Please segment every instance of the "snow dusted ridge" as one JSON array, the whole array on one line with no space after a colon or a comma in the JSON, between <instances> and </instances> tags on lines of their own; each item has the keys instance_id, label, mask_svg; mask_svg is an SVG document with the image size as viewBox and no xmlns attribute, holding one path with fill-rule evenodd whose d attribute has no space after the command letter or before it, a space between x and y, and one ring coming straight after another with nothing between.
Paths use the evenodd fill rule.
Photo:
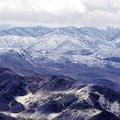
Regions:
<instances>
[{"instance_id":1,"label":"snow dusted ridge","mask_svg":"<svg viewBox=\"0 0 120 120\"><path fill-rule=\"evenodd\" d=\"M119 87L120 83L119 84L120 66L120 29L109 28L105 29L89 28L85 27L81 28L70 27L58 28L48 28L41 26L35 27L28 27L24 28L20 27L3 30L0 30L0 62L1 66L7 67L21 74L26 75L36 73L58 75L64 75L78 80L85 83L95 83L99 84L106 85L111 88L116 89L119 91Z\"/></svg>"},{"instance_id":2,"label":"snow dusted ridge","mask_svg":"<svg viewBox=\"0 0 120 120\"><path fill-rule=\"evenodd\" d=\"M116 120L120 119L120 52L120 29L109 28L102 30L95 28L86 28L88 27L80 28L71 27L57 28L48 28L41 26L36 27L30 27L24 28L20 27L2 30L0 30L0 113L0 117L4 118L8 118L10 120L15 120L14 118L21 119L42 120L97 120L101 118L109 117L108 119ZM6 116L8 115L15 117L13 118Z\"/></svg>"},{"instance_id":3,"label":"snow dusted ridge","mask_svg":"<svg viewBox=\"0 0 120 120\"><path fill-rule=\"evenodd\" d=\"M115 67L120 68L120 52L119 54L120 46L120 29L109 28L105 30L100 30L96 28L77 28L73 27L57 28L48 28L40 26L36 27L21 28L19 27L0 31L0 46L1 50L0 51L2 51L2 49L11 49L19 51L20 54L24 54L26 57L28 54L32 57L30 59L36 63L36 61L39 65L39 60L42 59L46 59L57 62L64 62L69 60L70 61L74 63L81 63L86 64L89 66L104 66L105 64L109 65L109 64Z\"/></svg>"}]
</instances>

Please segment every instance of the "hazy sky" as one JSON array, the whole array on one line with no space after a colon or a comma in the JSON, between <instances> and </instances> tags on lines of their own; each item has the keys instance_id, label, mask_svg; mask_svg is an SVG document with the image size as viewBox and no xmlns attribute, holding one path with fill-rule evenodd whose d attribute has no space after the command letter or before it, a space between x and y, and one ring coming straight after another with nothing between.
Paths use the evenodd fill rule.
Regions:
<instances>
[{"instance_id":1,"label":"hazy sky","mask_svg":"<svg viewBox=\"0 0 120 120\"><path fill-rule=\"evenodd\" d=\"M120 0L0 0L0 24L27 25L31 26L36 25L41 25L50 27L69 26L75 26L79 27L84 26L90 26L103 27L107 26L120 27Z\"/></svg>"}]
</instances>

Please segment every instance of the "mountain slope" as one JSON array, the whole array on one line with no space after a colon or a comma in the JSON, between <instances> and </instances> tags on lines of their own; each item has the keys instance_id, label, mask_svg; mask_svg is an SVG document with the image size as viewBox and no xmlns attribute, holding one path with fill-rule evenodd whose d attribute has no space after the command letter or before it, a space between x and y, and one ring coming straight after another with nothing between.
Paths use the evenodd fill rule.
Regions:
<instances>
[{"instance_id":1,"label":"mountain slope","mask_svg":"<svg viewBox=\"0 0 120 120\"><path fill-rule=\"evenodd\" d=\"M95 85L88 85L82 84L73 79L70 78L65 76L45 76L37 75L26 77L22 77L17 75L17 74L6 68L0 68L0 77L2 81L1 83L0 81L0 86L2 91L0 91L1 99L1 105L4 105L4 107L0 107L3 115L4 114L13 116L16 118L23 119L40 120L44 119L51 120L67 119L74 120L74 119L85 120L92 119L90 120L99 119L101 117L106 120L106 116L103 115L106 113L108 119L114 118L114 120L118 120L120 115L120 93L113 91L113 90L106 87ZM8 95L7 93L9 93L9 97ZM8 81L13 81L11 82ZM9 105L8 107L6 106ZM17 112L17 117L16 115Z\"/></svg>"},{"instance_id":2,"label":"mountain slope","mask_svg":"<svg viewBox=\"0 0 120 120\"><path fill-rule=\"evenodd\" d=\"M58 75L65 75L78 80L79 81L85 83L94 83L104 85L113 89L119 91L119 87L120 85L119 81L120 69L120 55L119 51L120 51L119 43L120 43L119 35L120 29L110 28L105 29L89 28L85 27L81 28L70 27L56 28L48 28L41 26L35 27L19 27L10 29L2 30L0 31L1 35L0 40L0 64L4 66L8 67L14 71L18 72L25 75L32 74L34 70L35 73ZM5 36L1 34L6 33ZM110 85L113 84L113 86Z\"/></svg>"},{"instance_id":3,"label":"mountain slope","mask_svg":"<svg viewBox=\"0 0 120 120\"><path fill-rule=\"evenodd\" d=\"M86 28L88 27L80 28L70 27L56 28L48 28L41 26L35 27L20 27L8 29L0 30L0 111L0 115L1 119L9 119L15 118L17 119L46 120L100 120L98 119L106 120L110 119L115 120L120 120L120 51L120 29L116 28L99 29L95 28Z\"/></svg>"}]
</instances>

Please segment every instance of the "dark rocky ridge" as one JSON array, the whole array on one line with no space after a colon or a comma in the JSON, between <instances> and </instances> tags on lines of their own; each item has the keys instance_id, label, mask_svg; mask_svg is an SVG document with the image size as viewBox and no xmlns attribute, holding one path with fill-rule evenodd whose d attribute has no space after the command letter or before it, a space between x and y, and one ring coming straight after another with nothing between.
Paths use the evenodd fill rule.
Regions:
<instances>
[{"instance_id":1,"label":"dark rocky ridge","mask_svg":"<svg viewBox=\"0 0 120 120\"><path fill-rule=\"evenodd\" d=\"M14 99L14 97L18 96L22 96L26 94L27 94L27 92L25 88L26 84L24 81L24 78L18 75L10 70L6 68L0 68L0 111L4 111L9 110L14 108L11 107L15 107L11 104L11 106L9 106L9 103L13 101Z\"/></svg>"},{"instance_id":2,"label":"dark rocky ridge","mask_svg":"<svg viewBox=\"0 0 120 120\"><path fill-rule=\"evenodd\" d=\"M113 114L106 111L103 112L97 115L90 119L88 120L120 120L120 119Z\"/></svg>"},{"instance_id":3,"label":"dark rocky ridge","mask_svg":"<svg viewBox=\"0 0 120 120\"><path fill-rule=\"evenodd\" d=\"M32 120L44 120L42 119L49 120L89 120L87 119L94 120L99 120L102 116L102 120L109 120L113 117L113 120L119 120L120 118L120 93L116 92L113 90L104 86L96 85L84 85L75 80L65 76L44 76L40 75L30 76L21 76L17 74L6 68L0 68L0 111L4 113L5 110L8 113L18 113L18 117L20 120L23 119L27 120L27 118L31 119ZM31 96L25 100L26 102L19 101L19 100L15 98L18 96L24 99L24 95L25 96L30 93L31 93ZM116 104L119 107L115 108ZM29 92L27 94L26 88ZM51 115L55 114L55 116Z\"/></svg>"}]
</instances>

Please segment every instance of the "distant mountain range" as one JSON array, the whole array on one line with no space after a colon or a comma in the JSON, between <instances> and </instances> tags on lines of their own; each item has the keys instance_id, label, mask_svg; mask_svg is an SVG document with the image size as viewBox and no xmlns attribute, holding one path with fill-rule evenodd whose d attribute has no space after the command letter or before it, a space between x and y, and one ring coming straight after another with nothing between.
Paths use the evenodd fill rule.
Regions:
<instances>
[{"instance_id":1,"label":"distant mountain range","mask_svg":"<svg viewBox=\"0 0 120 120\"><path fill-rule=\"evenodd\" d=\"M120 28L115 28L109 27L105 29L101 29L88 27L78 28L70 26L66 27L58 28L49 28L42 26L35 27L21 27L11 28L7 27L3 29L0 29L0 97L0 117L3 119L16 119L20 120L29 118L31 120L120 120L120 51ZM12 116L9 118L8 116Z\"/></svg>"},{"instance_id":2,"label":"distant mountain range","mask_svg":"<svg viewBox=\"0 0 120 120\"><path fill-rule=\"evenodd\" d=\"M3 24L5 25L0 25L0 30L4 30L14 28L15 26L7 24Z\"/></svg>"},{"instance_id":3,"label":"distant mountain range","mask_svg":"<svg viewBox=\"0 0 120 120\"><path fill-rule=\"evenodd\" d=\"M87 27L79 28L72 27L54 28L49 28L41 26L35 27L20 27L3 30L0 31L0 63L3 65L23 74L31 74L34 68L35 73L48 74L63 75L71 77L85 83L95 83L104 84L105 80L109 82L106 85L119 90L119 80L118 78L120 74L120 37L119 39L120 32L120 28L111 28L111 27L104 29L91 28ZM115 82L115 86L111 86L111 84L109 81Z\"/></svg>"},{"instance_id":4,"label":"distant mountain range","mask_svg":"<svg viewBox=\"0 0 120 120\"><path fill-rule=\"evenodd\" d=\"M15 27L8 25L4 25L0 27L1 28L0 35L1 36L9 35L24 36L29 36L36 37L50 33L62 34L77 37L80 35L86 35L92 37L96 37L108 40L113 40L120 37L120 29L118 28L107 27L106 29L100 29L96 28L88 27L77 28L72 26L57 28L48 28L43 26L29 27Z\"/></svg>"}]
</instances>

